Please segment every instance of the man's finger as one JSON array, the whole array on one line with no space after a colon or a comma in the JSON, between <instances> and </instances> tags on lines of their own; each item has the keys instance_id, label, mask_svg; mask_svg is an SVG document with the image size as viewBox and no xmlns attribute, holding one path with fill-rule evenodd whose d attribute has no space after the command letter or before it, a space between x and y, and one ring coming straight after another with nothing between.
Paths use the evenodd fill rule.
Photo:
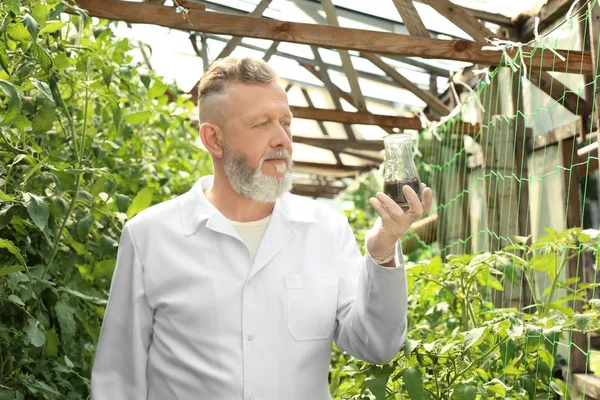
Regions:
<instances>
[{"instance_id":1,"label":"man's finger","mask_svg":"<svg viewBox=\"0 0 600 400\"><path fill-rule=\"evenodd\" d=\"M432 200L432 191L430 188L426 188L423 192L423 214L428 214L431 208Z\"/></svg>"},{"instance_id":2,"label":"man's finger","mask_svg":"<svg viewBox=\"0 0 600 400\"><path fill-rule=\"evenodd\" d=\"M391 218L391 216L389 212L385 206L376 198L371 198L370 197L369 202L375 210L378 213L382 220L386 220Z\"/></svg>"},{"instance_id":3,"label":"man's finger","mask_svg":"<svg viewBox=\"0 0 600 400\"><path fill-rule=\"evenodd\" d=\"M392 217L397 216L403 215L405 213L404 212L400 206L392 199L389 196L382 192L378 192L376 196L379 201L384 205Z\"/></svg>"},{"instance_id":4,"label":"man's finger","mask_svg":"<svg viewBox=\"0 0 600 400\"><path fill-rule=\"evenodd\" d=\"M407 211L414 213L419 216L423 214L423 207L419 198L415 191L409 185L405 185L402 190L405 197L408 203L410 209Z\"/></svg>"}]
</instances>

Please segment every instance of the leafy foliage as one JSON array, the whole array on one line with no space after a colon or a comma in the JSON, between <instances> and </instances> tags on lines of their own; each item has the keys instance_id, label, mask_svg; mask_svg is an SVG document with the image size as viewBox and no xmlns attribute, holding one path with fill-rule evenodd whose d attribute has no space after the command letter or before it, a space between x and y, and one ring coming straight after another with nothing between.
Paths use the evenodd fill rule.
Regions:
<instances>
[{"instance_id":1,"label":"leafy foliage","mask_svg":"<svg viewBox=\"0 0 600 400\"><path fill-rule=\"evenodd\" d=\"M0 3L0 238L0 399L80 399L89 397L90 371L116 256L116 246L124 222L151 204L168 199L189 189L196 177L211 171L210 158L194 145L195 132L187 118L194 104L141 65L133 64L130 41L115 37L107 22L92 25L84 10L58 0L12 1L5 0ZM63 13L69 6L74 14Z\"/></svg>"},{"instance_id":2,"label":"leafy foliage","mask_svg":"<svg viewBox=\"0 0 600 400\"><path fill-rule=\"evenodd\" d=\"M567 392L564 381L560 379L560 367L565 364L557 351L560 340L568 341L572 331L590 332L600 330L600 315L597 301L588 301L585 291L595 285L580 283L577 278L562 279L562 271L569 260L580 256L585 251L598 252L598 242L577 228L558 233L548 229L548 235L530 246L526 244L529 238L517 238L516 244L498 252L475 255L451 255L445 263L439 256L428 262L409 265L407 272L409 289L409 329L403 350L392 363L383 367L362 363L336 350L332 372L332 391L337 399L487 399L524 399L551 398ZM493 301L495 296L502 296L505 281L515 275L515 271L520 272L533 290L533 304L520 310L513 308L497 309ZM536 270L551 276L549 287L541 294L534 279ZM565 303L574 301L582 303L581 313ZM566 296L556 299L557 287L566 292Z\"/></svg>"}]
</instances>

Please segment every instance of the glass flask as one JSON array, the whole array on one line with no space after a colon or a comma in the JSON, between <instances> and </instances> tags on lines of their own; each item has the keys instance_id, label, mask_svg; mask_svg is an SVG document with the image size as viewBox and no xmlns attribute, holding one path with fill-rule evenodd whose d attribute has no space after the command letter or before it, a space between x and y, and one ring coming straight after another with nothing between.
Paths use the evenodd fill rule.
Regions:
<instances>
[{"instance_id":1,"label":"glass flask","mask_svg":"<svg viewBox=\"0 0 600 400\"><path fill-rule=\"evenodd\" d=\"M421 183L413 157L413 151L412 136L409 134L393 134L384 137L385 159L384 169L385 173L384 188L384 193L397 203L405 211L410 208L402 190L405 185L409 185L415 192L422 201L422 190Z\"/></svg>"}]
</instances>

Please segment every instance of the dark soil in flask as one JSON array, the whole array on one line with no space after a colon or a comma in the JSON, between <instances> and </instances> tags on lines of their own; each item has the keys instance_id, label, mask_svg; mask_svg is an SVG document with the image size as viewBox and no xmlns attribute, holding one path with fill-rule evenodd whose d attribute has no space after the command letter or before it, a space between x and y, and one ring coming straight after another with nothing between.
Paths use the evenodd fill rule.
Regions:
<instances>
[{"instance_id":1,"label":"dark soil in flask","mask_svg":"<svg viewBox=\"0 0 600 400\"><path fill-rule=\"evenodd\" d=\"M405 211L409 209L408 203L402 191L403 187L406 185L410 186L415 192L418 196L419 200L422 200L422 189L420 180L415 178L396 181L384 182L384 193L390 197L393 200Z\"/></svg>"}]
</instances>

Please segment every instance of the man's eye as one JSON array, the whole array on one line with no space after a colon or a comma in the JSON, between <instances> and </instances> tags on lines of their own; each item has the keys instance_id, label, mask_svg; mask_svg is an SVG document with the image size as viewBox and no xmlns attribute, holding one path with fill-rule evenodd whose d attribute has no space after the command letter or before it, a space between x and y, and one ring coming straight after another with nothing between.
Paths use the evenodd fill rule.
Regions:
<instances>
[{"instance_id":1,"label":"man's eye","mask_svg":"<svg viewBox=\"0 0 600 400\"><path fill-rule=\"evenodd\" d=\"M262 122L254 126L259 128L261 127L265 127L266 126L268 122Z\"/></svg>"},{"instance_id":2,"label":"man's eye","mask_svg":"<svg viewBox=\"0 0 600 400\"><path fill-rule=\"evenodd\" d=\"M291 125L291 123L286 121L285 121L281 123L283 124L282 125L289 128Z\"/></svg>"}]
</instances>

